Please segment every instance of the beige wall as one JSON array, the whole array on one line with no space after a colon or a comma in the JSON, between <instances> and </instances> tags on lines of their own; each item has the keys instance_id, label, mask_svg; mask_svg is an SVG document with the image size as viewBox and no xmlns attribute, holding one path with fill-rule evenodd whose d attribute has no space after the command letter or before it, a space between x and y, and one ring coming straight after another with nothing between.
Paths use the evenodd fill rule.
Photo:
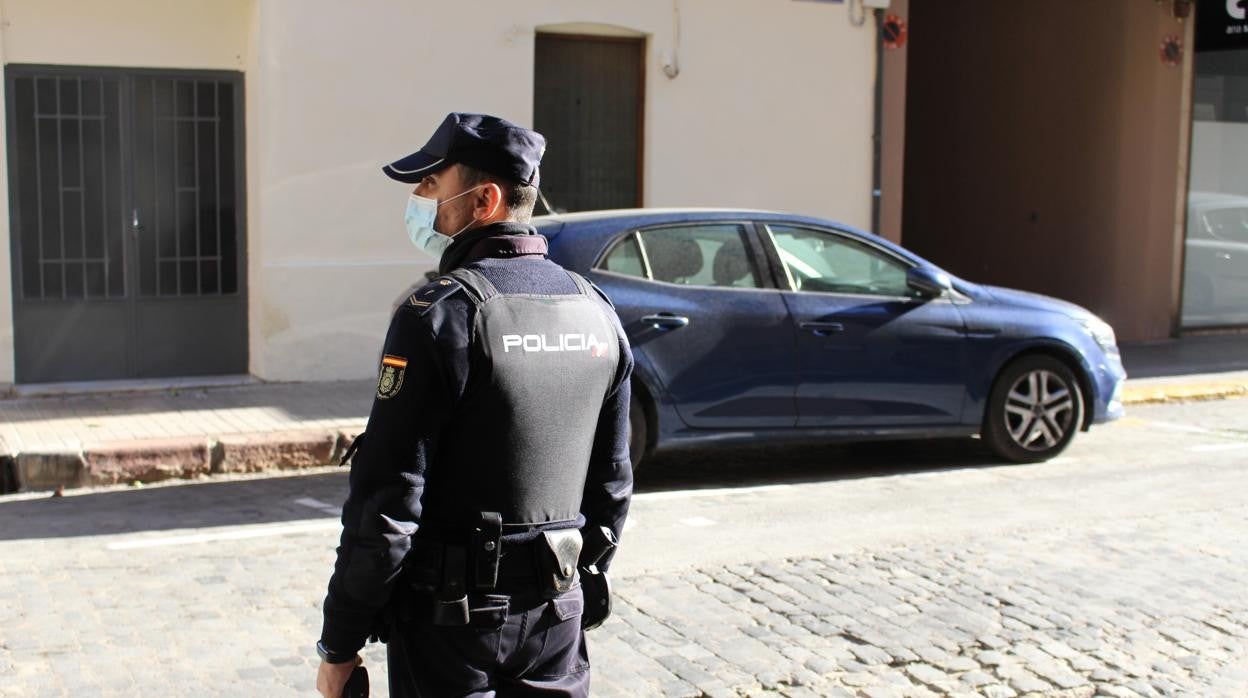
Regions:
<instances>
[{"instance_id":1,"label":"beige wall","mask_svg":"<svg viewBox=\"0 0 1248 698\"><path fill-rule=\"evenodd\" d=\"M1102 315L1126 341L1168 337L1177 325L1178 271L1186 152L1185 76L1191 65L1165 66L1157 49L1166 35L1179 34L1190 48L1190 22L1182 23L1169 12L1171 4L1142 0L1023 0L910 0L911 35L907 102L903 244L970 280L1022 288L1072 300Z\"/></svg>"},{"instance_id":2,"label":"beige wall","mask_svg":"<svg viewBox=\"0 0 1248 698\"><path fill-rule=\"evenodd\" d=\"M379 165L419 148L448 111L483 111L531 124L534 45L537 27L646 36L645 204L762 207L823 215L865 228L870 220L873 28L851 28L845 5L763 0L639 0L628 2L569 0L418 2L401 0L119 0L105 3L69 0L0 0L3 24L0 40L4 62L244 70L245 74L250 346L250 371L272 381L372 376L392 301L430 267L408 244L401 221L408 188L384 178ZM0 383L12 380L12 328L5 191L0 196ZM680 75L670 80L661 69L675 54ZM673 31L676 7L682 17L679 47Z\"/></svg>"},{"instance_id":3,"label":"beige wall","mask_svg":"<svg viewBox=\"0 0 1248 698\"><path fill-rule=\"evenodd\" d=\"M248 65L252 371L266 380L372 376L391 301L430 267L410 247L401 225L407 187L385 179L379 165L419 148L448 111L483 111L531 124L535 28L579 23L604 25L647 36L644 199L647 206L700 205L765 207L825 215L864 227L870 220L873 35L870 27L851 28L844 5L758 0L681 0L680 75L672 81L661 72L662 58L673 50L673 1L643 0L616 3L555 0L503 3L481 0L434 4L367 0L349 5L335 0L261 1L254 63Z\"/></svg>"},{"instance_id":4,"label":"beige wall","mask_svg":"<svg viewBox=\"0 0 1248 698\"><path fill-rule=\"evenodd\" d=\"M4 64L17 63L216 69L241 69L244 62L252 0L111 0L104 2L73 0L0 0L0 57ZM10 256L6 141L0 137L0 162L5 164L0 173L0 385L14 382L11 261ZM0 133L5 132L3 97L0 93Z\"/></svg>"},{"instance_id":5,"label":"beige wall","mask_svg":"<svg viewBox=\"0 0 1248 698\"><path fill-rule=\"evenodd\" d=\"M0 168L0 396L6 391L4 386L11 385L15 380L14 345L12 303L12 274L10 241L8 232L9 224L8 169L7 165ZM7 119L6 91L0 89L0 133L6 133ZM0 162L7 163L7 138L0 139ZM4 55L5 43L4 32L0 31L0 55ZM3 16L0 14L0 26L3 26Z\"/></svg>"},{"instance_id":6,"label":"beige wall","mask_svg":"<svg viewBox=\"0 0 1248 698\"><path fill-rule=\"evenodd\" d=\"M4 62L107 66L224 69L241 69L244 59L251 0L0 0L0 13L3 17Z\"/></svg>"}]
</instances>

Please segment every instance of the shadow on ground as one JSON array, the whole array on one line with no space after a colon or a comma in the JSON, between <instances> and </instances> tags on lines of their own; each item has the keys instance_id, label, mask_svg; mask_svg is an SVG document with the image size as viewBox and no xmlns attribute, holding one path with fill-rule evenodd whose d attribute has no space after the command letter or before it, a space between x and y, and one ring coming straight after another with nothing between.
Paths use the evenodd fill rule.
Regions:
<instances>
[{"instance_id":1,"label":"shadow on ground","mask_svg":"<svg viewBox=\"0 0 1248 698\"><path fill-rule=\"evenodd\" d=\"M347 480L345 468L340 471L293 476L150 486L146 488L73 493L63 497L0 500L0 540L45 539L300 521L336 518L310 499L337 507L346 498ZM817 482L998 465L977 440L961 439L914 442L898 442L793 448L751 447L661 456L643 464L637 475L637 492L653 492L695 488L733 488L778 483Z\"/></svg>"}]
</instances>

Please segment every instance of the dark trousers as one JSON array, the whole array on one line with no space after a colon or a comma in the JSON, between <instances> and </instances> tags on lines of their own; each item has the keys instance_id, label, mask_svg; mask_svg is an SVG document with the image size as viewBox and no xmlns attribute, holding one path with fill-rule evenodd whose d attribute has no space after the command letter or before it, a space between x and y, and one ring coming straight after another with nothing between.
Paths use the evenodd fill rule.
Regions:
<instances>
[{"instance_id":1,"label":"dark trousers","mask_svg":"<svg viewBox=\"0 0 1248 698\"><path fill-rule=\"evenodd\" d=\"M414 598L412 619L393 626L388 645L389 690L393 697L429 697L556 696L574 698L589 696L590 667L581 624L583 597L579 587L554 599L544 599L526 586L518 589L503 588L489 594L469 593L470 623L466 626L435 626L429 621L428 598Z\"/></svg>"}]
</instances>

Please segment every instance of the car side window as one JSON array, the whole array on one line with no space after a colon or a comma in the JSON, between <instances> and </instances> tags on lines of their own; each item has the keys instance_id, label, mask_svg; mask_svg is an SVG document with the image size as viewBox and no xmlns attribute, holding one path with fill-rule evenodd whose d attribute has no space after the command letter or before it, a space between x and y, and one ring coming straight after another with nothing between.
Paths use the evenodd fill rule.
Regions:
<instances>
[{"instance_id":1,"label":"car side window","mask_svg":"<svg viewBox=\"0 0 1248 698\"><path fill-rule=\"evenodd\" d=\"M1203 215L1203 219L1208 230L1216 237L1223 240L1240 243L1248 243L1248 208L1226 208L1207 211Z\"/></svg>"},{"instance_id":2,"label":"car side window","mask_svg":"<svg viewBox=\"0 0 1248 698\"><path fill-rule=\"evenodd\" d=\"M711 287L762 288L760 273L748 247L745 227L735 224L707 224L657 228L632 234L618 241L598 266L601 270L631 275L674 284Z\"/></svg>"},{"instance_id":3,"label":"car side window","mask_svg":"<svg viewBox=\"0 0 1248 698\"><path fill-rule=\"evenodd\" d=\"M770 224L769 229L778 254L796 291L840 293L896 297L916 295L909 289L906 281L908 268L904 263L874 248L846 237L812 229Z\"/></svg>"},{"instance_id":4,"label":"car side window","mask_svg":"<svg viewBox=\"0 0 1248 698\"><path fill-rule=\"evenodd\" d=\"M743 288L760 288L761 284L757 269L748 250L743 226L732 224L709 224L660 228L642 231L640 235L642 249L654 280L683 285Z\"/></svg>"},{"instance_id":5,"label":"car side window","mask_svg":"<svg viewBox=\"0 0 1248 698\"><path fill-rule=\"evenodd\" d=\"M647 277L640 250L636 238L636 234L632 233L618 242L603 260L599 268L606 271L643 278Z\"/></svg>"}]
</instances>

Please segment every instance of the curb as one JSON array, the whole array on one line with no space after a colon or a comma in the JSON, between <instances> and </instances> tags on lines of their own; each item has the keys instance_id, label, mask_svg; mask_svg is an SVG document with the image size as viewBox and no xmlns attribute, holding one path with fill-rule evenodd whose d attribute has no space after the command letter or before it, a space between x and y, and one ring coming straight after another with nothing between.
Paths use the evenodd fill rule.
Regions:
<instances>
[{"instance_id":1,"label":"curb","mask_svg":"<svg viewBox=\"0 0 1248 698\"><path fill-rule=\"evenodd\" d=\"M134 483L146 483L175 479L199 479L215 474L231 474L300 469L337 463L362 428L346 430L308 430L230 434L222 436L128 440L90 444L79 450L39 450L0 455L0 493Z\"/></svg>"},{"instance_id":2,"label":"curb","mask_svg":"<svg viewBox=\"0 0 1248 698\"><path fill-rule=\"evenodd\" d=\"M11 455L0 455L0 494L5 494L16 492L19 487L15 460Z\"/></svg>"},{"instance_id":3,"label":"curb","mask_svg":"<svg viewBox=\"0 0 1248 698\"><path fill-rule=\"evenodd\" d=\"M1203 383L1124 386L1121 397L1124 406L1158 404L1192 401L1205 401L1244 397L1248 397L1248 382L1211 382Z\"/></svg>"},{"instance_id":4,"label":"curb","mask_svg":"<svg viewBox=\"0 0 1248 698\"><path fill-rule=\"evenodd\" d=\"M81 452L49 450L47 451L21 452L13 456L16 491L35 489L54 489L60 487L77 487L85 485L85 460Z\"/></svg>"},{"instance_id":5,"label":"curb","mask_svg":"<svg viewBox=\"0 0 1248 698\"><path fill-rule=\"evenodd\" d=\"M83 456L86 465L84 479L90 485L106 485L137 481L150 482L175 478L189 479L211 471L212 444L205 438L175 438L134 440L106 443L84 449Z\"/></svg>"},{"instance_id":6,"label":"curb","mask_svg":"<svg viewBox=\"0 0 1248 698\"><path fill-rule=\"evenodd\" d=\"M90 444L79 450L51 449L9 453L0 445L0 494L27 491L180 479L197 479L213 475L292 470L338 463L351 443L363 429L363 425L356 428L332 430L326 429L261 432L182 438L144 439ZM1124 406L1132 406L1227 399L1248 397L1248 380L1167 383L1124 385L1121 396Z\"/></svg>"},{"instance_id":7,"label":"curb","mask_svg":"<svg viewBox=\"0 0 1248 698\"><path fill-rule=\"evenodd\" d=\"M340 438L338 432L316 431L295 431L229 435L220 437L215 444L212 455L211 473L252 473L270 470L283 470L328 464L333 461Z\"/></svg>"}]
</instances>

